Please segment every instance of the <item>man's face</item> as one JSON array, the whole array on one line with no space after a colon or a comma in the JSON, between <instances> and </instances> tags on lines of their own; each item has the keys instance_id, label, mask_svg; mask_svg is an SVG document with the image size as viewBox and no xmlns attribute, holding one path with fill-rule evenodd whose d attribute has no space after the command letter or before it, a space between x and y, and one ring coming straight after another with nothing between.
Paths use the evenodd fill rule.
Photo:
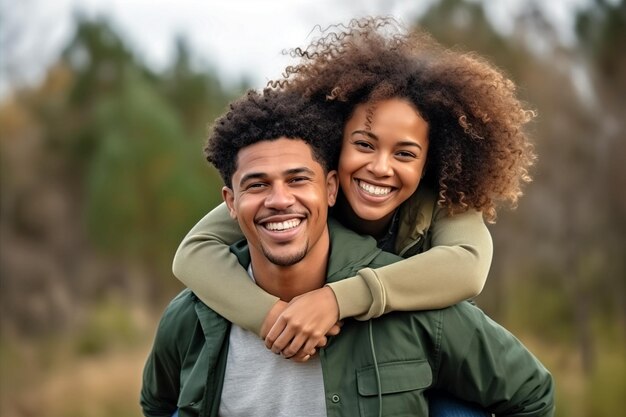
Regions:
<instances>
[{"instance_id":1,"label":"man's face","mask_svg":"<svg viewBox=\"0 0 626 417\"><path fill-rule=\"evenodd\" d=\"M326 227L328 207L334 205L337 191L337 181L336 170L325 174L322 166L313 157L311 149L304 141L281 138L276 140L259 142L240 150L237 157L237 168L232 179L232 189L223 187L223 197L233 218L237 220L248 242L252 256L263 256L272 263L279 266L290 266L300 261L319 243L320 239L327 231Z\"/></svg>"}]
</instances>

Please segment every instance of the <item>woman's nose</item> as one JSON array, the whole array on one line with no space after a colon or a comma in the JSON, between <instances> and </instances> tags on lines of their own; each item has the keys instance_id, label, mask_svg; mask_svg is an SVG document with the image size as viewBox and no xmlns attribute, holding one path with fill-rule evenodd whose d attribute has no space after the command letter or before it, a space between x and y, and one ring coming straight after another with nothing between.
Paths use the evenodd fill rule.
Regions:
<instances>
[{"instance_id":1,"label":"woman's nose","mask_svg":"<svg viewBox=\"0 0 626 417\"><path fill-rule=\"evenodd\" d=\"M391 176L392 174L391 164L389 162L387 156L381 155L376 157L369 163L369 168L372 173L378 177L384 177Z\"/></svg>"}]
</instances>

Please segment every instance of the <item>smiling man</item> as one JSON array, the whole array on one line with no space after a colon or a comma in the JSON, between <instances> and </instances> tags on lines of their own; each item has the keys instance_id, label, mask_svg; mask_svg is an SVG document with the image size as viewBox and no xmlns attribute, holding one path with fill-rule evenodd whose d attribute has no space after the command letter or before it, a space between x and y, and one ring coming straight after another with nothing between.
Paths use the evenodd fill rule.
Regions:
<instances>
[{"instance_id":1,"label":"smiling man","mask_svg":"<svg viewBox=\"0 0 626 417\"><path fill-rule=\"evenodd\" d=\"M141 402L145 416L263 416L312 416L429 415L426 392L433 388L447 391L459 398L476 403L500 416L549 416L553 414L553 384L549 373L510 333L489 319L477 308L466 302L443 310L389 314L364 323L348 319L339 334L306 363L295 363L272 353L257 336L229 322L204 304L187 289L170 303L158 328L154 346L145 366ZM206 152L224 180L223 196L232 217L237 221L247 240L231 248L242 266L248 268L251 282L287 302L301 294L353 275L358 270L386 265L401 259L378 249L374 239L357 235L327 219L328 207L334 204L339 186L335 166L340 121L326 107L286 93L266 91L262 94L253 92L231 105L230 111L215 123Z\"/></svg>"},{"instance_id":2,"label":"smiling man","mask_svg":"<svg viewBox=\"0 0 626 417\"><path fill-rule=\"evenodd\" d=\"M224 187L223 196L232 218L237 220L247 240L257 285L284 300L289 300L306 292L322 287L325 282L329 243L327 220L328 207L334 204L337 191L337 171L329 171L316 162L312 155L308 144L298 139L279 138L275 140L256 143L240 150L238 157L238 168L232 178L232 188ZM302 279L308 275L316 279ZM306 256L307 262L301 262Z\"/></svg>"}]
</instances>

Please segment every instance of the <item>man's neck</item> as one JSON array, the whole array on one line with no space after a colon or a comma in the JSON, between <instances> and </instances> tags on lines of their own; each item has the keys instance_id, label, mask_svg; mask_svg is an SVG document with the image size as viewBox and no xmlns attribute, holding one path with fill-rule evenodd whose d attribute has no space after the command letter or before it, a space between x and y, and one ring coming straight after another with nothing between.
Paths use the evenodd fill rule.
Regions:
<instances>
[{"instance_id":1,"label":"man's neck","mask_svg":"<svg viewBox=\"0 0 626 417\"><path fill-rule=\"evenodd\" d=\"M282 300L288 302L295 297L310 291L321 288L325 284L330 245L328 229L323 236L307 253L301 261L291 266L280 266L272 263L261 253L250 247L251 265L256 283L268 293L278 297Z\"/></svg>"}]
</instances>

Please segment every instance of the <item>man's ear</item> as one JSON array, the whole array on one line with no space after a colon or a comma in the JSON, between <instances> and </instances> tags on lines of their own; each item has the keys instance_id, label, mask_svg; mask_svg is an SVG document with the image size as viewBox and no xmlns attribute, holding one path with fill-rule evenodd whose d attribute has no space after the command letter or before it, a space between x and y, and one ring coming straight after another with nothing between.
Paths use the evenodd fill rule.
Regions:
<instances>
[{"instance_id":1,"label":"man's ear","mask_svg":"<svg viewBox=\"0 0 626 417\"><path fill-rule=\"evenodd\" d=\"M229 210L230 217L235 220L237 219L237 215L236 211L234 207L234 194L233 190L226 186L225 185L222 189L222 195L223 199L227 206Z\"/></svg>"},{"instance_id":2,"label":"man's ear","mask_svg":"<svg viewBox=\"0 0 626 417\"><path fill-rule=\"evenodd\" d=\"M326 179L327 193L328 203L329 207L333 207L335 204L339 186L338 179L338 175L336 170L332 170L328 172Z\"/></svg>"}]
</instances>

